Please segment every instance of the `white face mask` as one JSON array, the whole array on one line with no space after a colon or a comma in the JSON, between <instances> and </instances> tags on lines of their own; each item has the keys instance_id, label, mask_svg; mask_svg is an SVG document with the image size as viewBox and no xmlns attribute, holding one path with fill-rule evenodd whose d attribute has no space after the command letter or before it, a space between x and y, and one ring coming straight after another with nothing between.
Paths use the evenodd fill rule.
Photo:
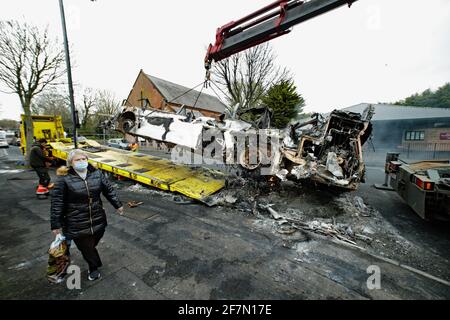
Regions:
<instances>
[{"instance_id":1,"label":"white face mask","mask_svg":"<svg viewBox=\"0 0 450 320\"><path fill-rule=\"evenodd\" d=\"M86 161L79 161L74 164L74 169L80 171L85 171L88 167L88 162Z\"/></svg>"}]
</instances>

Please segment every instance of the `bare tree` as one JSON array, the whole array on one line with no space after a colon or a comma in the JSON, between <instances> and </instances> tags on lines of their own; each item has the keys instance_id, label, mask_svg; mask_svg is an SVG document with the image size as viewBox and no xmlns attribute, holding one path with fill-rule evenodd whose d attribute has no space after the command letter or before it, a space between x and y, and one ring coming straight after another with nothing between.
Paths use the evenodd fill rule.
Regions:
<instances>
[{"instance_id":1,"label":"bare tree","mask_svg":"<svg viewBox=\"0 0 450 320\"><path fill-rule=\"evenodd\" d=\"M81 125L83 129L86 129L92 113L94 111L98 104L99 97L99 93L95 90L91 88L85 88L82 97L83 97L82 106L81 104L82 116L82 121Z\"/></svg>"},{"instance_id":2,"label":"bare tree","mask_svg":"<svg viewBox=\"0 0 450 320\"><path fill-rule=\"evenodd\" d=\"M31 108L32 114L41 115L46 115L61 116L64 128L70 128L72 121L71 111L69 105L69 98L67 92L60 92L56 89L52 89L40 94L41 95L36 96L32 103Z\"/></svg>"},{"instance_id":3,"label":"bare tree","mask_svg":"<svg viewBox=\"0 0 450 320\"><path fill-rule=\"evenodd\" d=\"M16 21L0 21L0 81L6 88L3 92L18 95L25 114L26 135L27 145L26 153L29 154L33 138L33 128L31 118L31 104L34 97L40 93L47 87L51 85L66 72L63 68L64 58L64 53L57 40L51 40L48 35L48 30L41 31L37 27L24 23L22 24Z\"/></svg>"},{"instance_id":4,"label":"bare tree","mask_svg":"<svg viewBox=\"0 0 450 320\"><path fill-rule=\"evenodd\" d=\"M97 132L100 127L101 123L115 115L120 111L121 107L120 101L116 99L115 95L111 92L106 90L100 90L95 93L96 102L93 108L88 120L90 125L92 125L97 128Z\"/></svg>"},{"instance_id":5,"label":"bare tree","mask_svg":"<svg viewBox=\"0 0 450 320\"><path fill-rule=\"evenodd\" d=\"M120 111L121 107L120 103L112 92L105 90L101 90L98 94L98 105L96 109L97 114L108 115L114 115L118 113Z\"/></svg>"},{"instance_id":6,"label":"bare tree","mask_svg":"<svg viewBox=\"0 0 450 320\"><path fill-rule=\"evenodd\" d=\"M266 43L234 55L226 59L214 64L212 78L225 93L227 102L235 109L245 109L257 106L267 89L272 85L289 76L289 72L284 68L279 67L275 63L275 55L269 43Z\"/></svg>"}]
</instances>

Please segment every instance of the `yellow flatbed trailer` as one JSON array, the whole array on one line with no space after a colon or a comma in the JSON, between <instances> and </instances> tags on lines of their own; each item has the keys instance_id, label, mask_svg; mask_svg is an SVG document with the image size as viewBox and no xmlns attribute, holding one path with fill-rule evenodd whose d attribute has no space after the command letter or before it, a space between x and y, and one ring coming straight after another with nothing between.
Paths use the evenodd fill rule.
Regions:
<instances>
[{"instance_id":1,"label":"yellow flatbed trailer","mask_svg":"<svg viewBox=\"0 0 450 320\"><path fill-rule=\"evenodd\" d=\"M160 158L145 154L127 151L103 146L96 142L91 140L87 140L78 144L78 147L87 153L89 157L89 162L104 171L136 181L143 184L163 190L173 192L177 192L190 198L202 201L211 195L225 187L225 183L224 174L217 172L212 172L204 169L192 168L182 165L176 164L169 160ZM73 144L58 142L50 143L52 155L61 160L66 160L69 152L74 148Z\"/></svg>"}]
</instances>

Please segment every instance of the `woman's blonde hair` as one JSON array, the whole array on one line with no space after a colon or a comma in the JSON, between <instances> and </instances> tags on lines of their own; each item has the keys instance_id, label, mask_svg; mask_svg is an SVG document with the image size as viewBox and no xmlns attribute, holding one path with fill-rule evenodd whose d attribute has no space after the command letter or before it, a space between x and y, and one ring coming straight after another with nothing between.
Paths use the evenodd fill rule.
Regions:
<instances>
[{"instance_id":1,"label":"woman's blonde hair","mask_svg":"<svg viewBox=\"0 0 450 320\"><path fill-rule=\"evenodd\" d=\"M68 157L66 161L68 167L72 167L72 163L73 159L76 155L81 155L87 158L88 160L88 155L83 151L79 149L73 149L68 155Z\"/></svg>"}]
</instances>

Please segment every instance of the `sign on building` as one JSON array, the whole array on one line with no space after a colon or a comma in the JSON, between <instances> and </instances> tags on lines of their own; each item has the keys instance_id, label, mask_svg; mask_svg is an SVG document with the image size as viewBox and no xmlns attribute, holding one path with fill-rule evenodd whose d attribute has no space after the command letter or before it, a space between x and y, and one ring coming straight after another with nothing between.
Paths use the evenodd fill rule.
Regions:
<instances>
[{"instance_id":1,"label":"sign on building","mask_svg":"<svg viewBox=\"0 0 450 320\"><path fill-rule=\"evenodd\" d=\"M450 140L450 132L446 132L444 133L440 133L440 140Z\"/></svg>"}]
</instances>

